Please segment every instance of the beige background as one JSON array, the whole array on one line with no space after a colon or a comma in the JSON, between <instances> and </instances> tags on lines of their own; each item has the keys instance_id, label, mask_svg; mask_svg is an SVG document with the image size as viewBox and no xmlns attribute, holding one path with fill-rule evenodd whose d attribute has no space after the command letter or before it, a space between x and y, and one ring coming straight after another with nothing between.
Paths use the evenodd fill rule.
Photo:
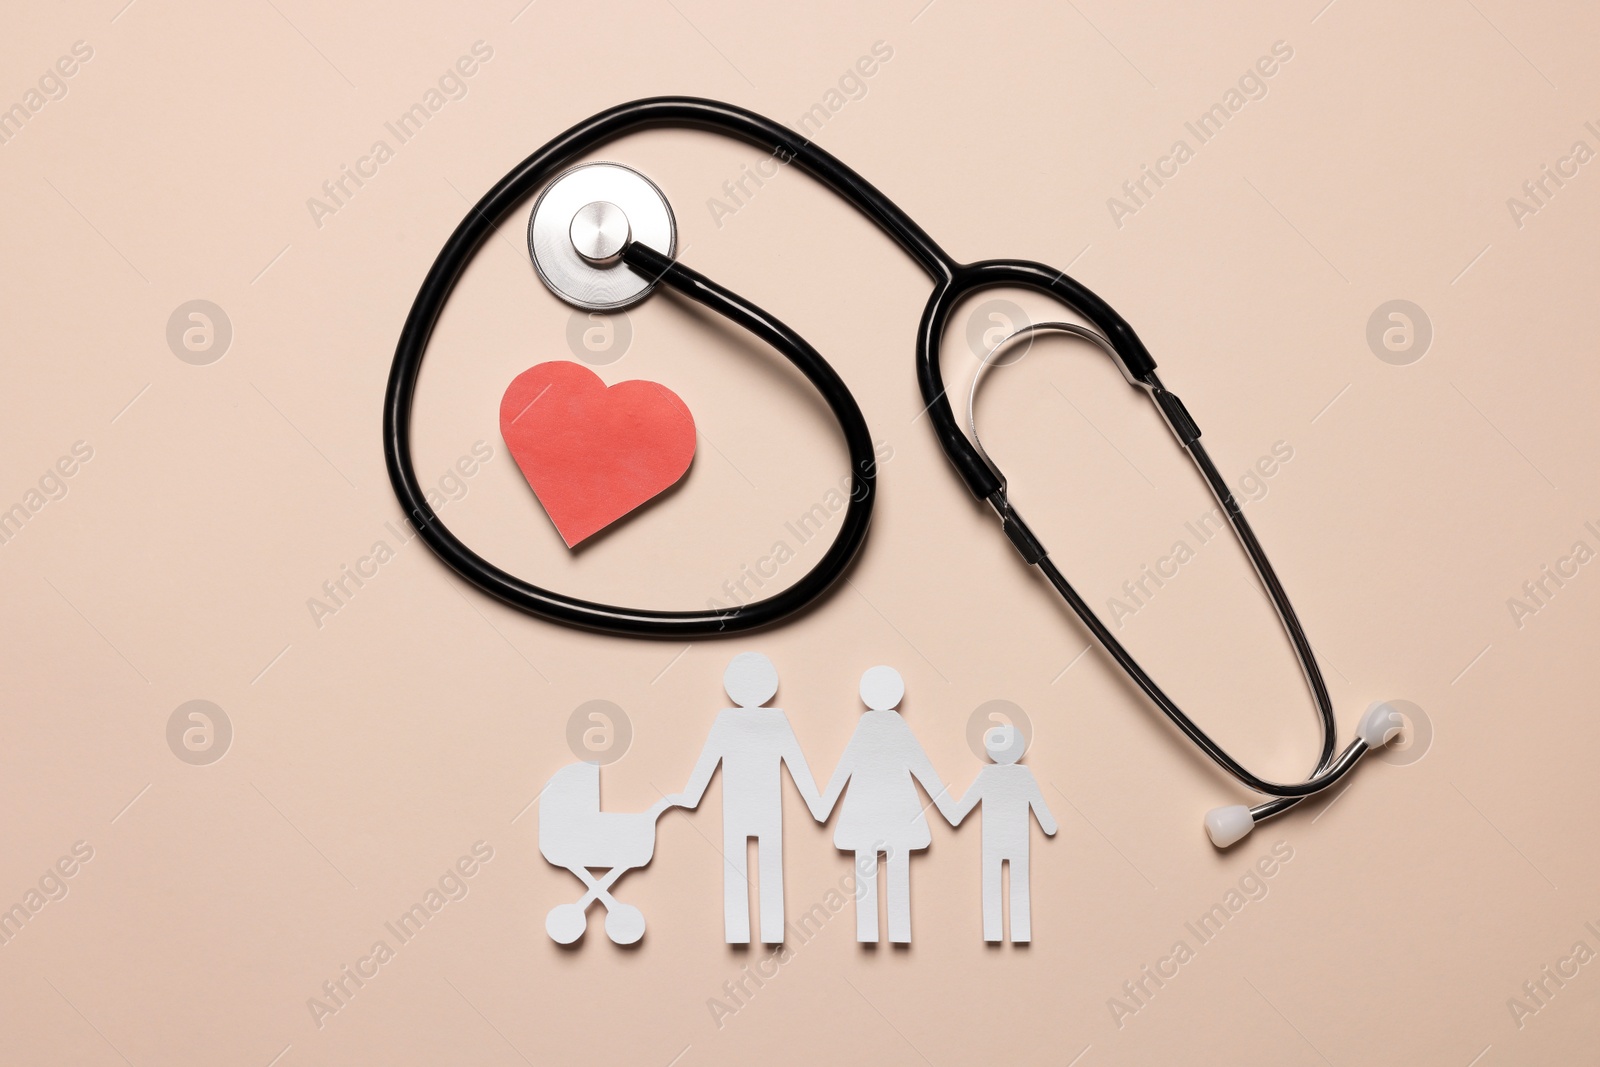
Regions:
<instances>
[{"instance_id":1,"label":"beige background","mask_svg":"<svg viewBox=\"0 0 1600 1067\"><path fill-rule=\"evenodd\" d=\"M94 855L0 952L5 1063L157 1064L522 1063L1536 1064L1592 1055L1600 963L1587 964L1519 1027L1506 1002L1582 942L1600 952L1594 701L1597 578L1587 566L1519 629L1506 603L1600 521L1592 311L1600 163L1589 163L1519 228L1505 203L1600 120L1595 11L1582 4L1306 2L1138 10L1101 1L1006 8L955 0L769 10L702 0L412 5L102 0L15 10L0 41L0 103L16 103L79 40L94 54L0 151L6 355L0 401L0 509L16 504L78 440L94 455L0 552L2 904L18 903L77 841ZM529 619L488 600L384 525L398 518L379 451L380 400L397 331L428 264L469 203L543 141L596 110L645 94L693 93L735 101L792 124L879 40L894 53L817 138L898 201L957 258L1032 257L1067 266L1137 327L1231 478L1283 441L1294 450L1249 512L1322 654L1345 734L1371 699L1412 700L1432 723L1432 748L1364 766L1348 794L1310 804L1221 855L1202 837L1203 811L1245 797L1171 736L1018 560L957 483L919 414L910 346L928 285L907 258L799 172L783 173L718 228L706 203L762 153L709 135L658 131L604 151L651 174L675 203L686 261L783 316L835 362L889 448L874 533L850 579L805 618L754 639L686 645L600 638ZM1034 766L1062 823L1055 840L1034 836L1035 945L989 949L979 940L977 825L942 831L912 869L916 939L909 951L859 949L845 911L719 1028L707 1003L763 957L720 942L719 787L698 813L662 819L656 863L617 884L651 921L640 948L553 946L542 920L578 883L538 856L533 797L569 752L568 713L597 697L626 709L633 747L604 771L606 806L638 809L682 781L718 708L723 663L747 646L768 651L784 676L779 699L823 778L852 730L859 672L887 661L907 676L906 713L942 774L963 788L980 766L963 739L973 708L1002 697L1032 713ZM632 346L600 374L666 382L696 413L702 448L683 488L576 555L562 549L497 438L496 403L514 373L567 350L568 312L532 276L516 215L463 279L430 352L416 412L417 470L433 484L480 439L495 452L443 517L491 559L563 590L646 605L698 605L762 556L844 471L836 430L773 356L659 298L631 311ZM1153 413L1100 359L1048 342L995 382L984 409L1020 506L1097 607L1171 547L1207 500ZM1183 703L1263 773L1302 775L1317 744L1303 684L1237 549L1206 546L1121 632ZM1254 100L1119 229L1105 204L1280 40L1294 51ZM479 840L494 850L469 887L319 1028L307 1004ZM335 214L314 222L307 204L479 40L493 58ZM825 897L849 866L791 795L786 876L791 918ZM224 759L195 767L168 750L167 719L191 698L222 706L235 733ZM1421 305L1435 336L1419 362L1390 366L1367 347L1367 318L1392 298ZM234 340L211 365L180 362L164 337L172 310L197 297L224 308ZM1294 856L1209 945L1185 931L1280 840ZM306 602L382 539L396 556L320 629ZM1183 937L1196 957L1119 1028L1107 1002ZM970 372L963 313L951 338L951 380Z\"/></svg>"}]
</instances>

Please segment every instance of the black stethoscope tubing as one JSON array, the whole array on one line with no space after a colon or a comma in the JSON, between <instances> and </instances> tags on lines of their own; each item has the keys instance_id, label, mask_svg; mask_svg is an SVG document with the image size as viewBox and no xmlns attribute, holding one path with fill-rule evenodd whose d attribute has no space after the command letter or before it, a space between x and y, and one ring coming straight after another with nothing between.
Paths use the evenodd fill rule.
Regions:
<instances>
[{"instance_id":1,"label":"black stethoscope tubing","mask_svg":"<svg viewBox=\"0 0 1600 1067\"><path fill-rule=\"evenodd\" d=\"M839 423L851 455L852 490L840 531L819 564L793 585L767 598L724 609L676 611L609 606L550 591L492 565L455 537L428 504L411 459L410 414L426 346L449 295L479 247L518 205L573 160L624 134L662 126L706 129L752 143L809 172L878 226L928 273L935 284L918 328L916 362L918 384L941 447L974 496L993 505L1008 537L1030 565L1037 566L1096 639L1176 727L1224 770L1250 789L1276 798L1251 810L1258 821L1330 786L1347 772L1367 749L1359 737L1335 759L1336 729L1332 707L1313 652L1278 581L1225 484L1198 443L1199 431L1178 399L1160 384L1154 361L1131 327L1098 296L1063 272L1037 262L1005 259L958 264L890 199L831 154L761 115L725 103L688 97L662 97L621 104L582 121L531 154L484 195L452 233L427 274L400 334L384 401L384 448L389 477L405 513L427 544L455 571L483 590L526 612L573 626L611 634L678 639L729 635L769 625L807 606L844 574L864 541L876 492L872 441L860 409L836 372L800 335L763 310L647 246L630 242L622 256L629 266L736 322L783 353L821 393ZM941 338L957 304L977 291L1000 286L1029 288L1054 297L1094 325L1104 335L1125 378L1145 390L1204 475L1263 579L1293 644L1319 712L1323 737L1316 770L1306 782L1285 784L1259 778L1229 756L1156 685L1064 577L1007 499L1004 480L964 433L951 408L940 367Z\"/></svg>"}]
</instances>

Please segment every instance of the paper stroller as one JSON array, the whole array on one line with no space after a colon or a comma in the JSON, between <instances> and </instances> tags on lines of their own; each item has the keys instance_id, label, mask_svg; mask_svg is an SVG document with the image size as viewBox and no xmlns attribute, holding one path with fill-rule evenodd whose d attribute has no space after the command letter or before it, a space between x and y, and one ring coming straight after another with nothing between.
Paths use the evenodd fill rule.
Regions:
<instances>
[{"instance_id":1,"label":"paper stroller","mask_svg":"<svg viewBox=\"0 0 1600 1067\"><path fill-rule=\"evenodd\" d=\"M645 917L637 907L617 901L609 890L627 871L649 863L654 852L657 819L671 804L665 798L641 813L603 812L600 807L599 763L583 762L563 766L551 778L540 797L539 848L548 863L568 869L586 885L586 892L575 902L555 906L546 917L546 931L552 939L562 944L574 943L586 931L588 906L598 899L607 911L605 930L612 941L622 945L638 942L645 930ZM596 877L591 868L607 872Z\"/></svg>"}]
</instances>

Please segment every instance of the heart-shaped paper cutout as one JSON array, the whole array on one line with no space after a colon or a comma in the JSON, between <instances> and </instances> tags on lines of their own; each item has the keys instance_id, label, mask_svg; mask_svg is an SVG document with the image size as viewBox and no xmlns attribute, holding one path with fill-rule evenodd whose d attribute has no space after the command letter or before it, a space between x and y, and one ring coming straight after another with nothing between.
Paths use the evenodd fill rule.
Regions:
<instances>
[{"instance_id":1,"label":"heart-shaped paper cutout","mask_svg":"<svg viewBox=\"0 0 1600 1067\"><path fill-rule=\"evenodd\" d=\"M696 435L693 418L684 402L666 386L645 380L628 380L608 387L590 369L566 360L539 364L517 376L506 390L500 406L500 430L512 456L570 549L674 485L687 470L695 453Z\"/></svg>"}]
</instances>

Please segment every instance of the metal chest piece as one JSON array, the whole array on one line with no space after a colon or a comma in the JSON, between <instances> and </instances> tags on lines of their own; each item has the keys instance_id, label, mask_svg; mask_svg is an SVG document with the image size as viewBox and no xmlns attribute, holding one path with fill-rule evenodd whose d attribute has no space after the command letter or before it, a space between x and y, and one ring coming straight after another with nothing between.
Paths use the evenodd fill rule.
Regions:
<instances>
[{"instance_id":1,"label":"metal chest piece","mask_svg":"<svg viewBox=\"0 0 1600 1067\"><path fill-rule=\"evenodd\" d=\"M639 172L618 164L601 162L582 165L564 172L551 182L535 203L530 220L528 241L533 263L542 281L557 297L577 307L594 311L616 310L633 305L649 294L656 283L621 262L621 249L632 239L671 257L675 251L676 229L671 207L659 188Z\"/></svg>"}]
</instances>

